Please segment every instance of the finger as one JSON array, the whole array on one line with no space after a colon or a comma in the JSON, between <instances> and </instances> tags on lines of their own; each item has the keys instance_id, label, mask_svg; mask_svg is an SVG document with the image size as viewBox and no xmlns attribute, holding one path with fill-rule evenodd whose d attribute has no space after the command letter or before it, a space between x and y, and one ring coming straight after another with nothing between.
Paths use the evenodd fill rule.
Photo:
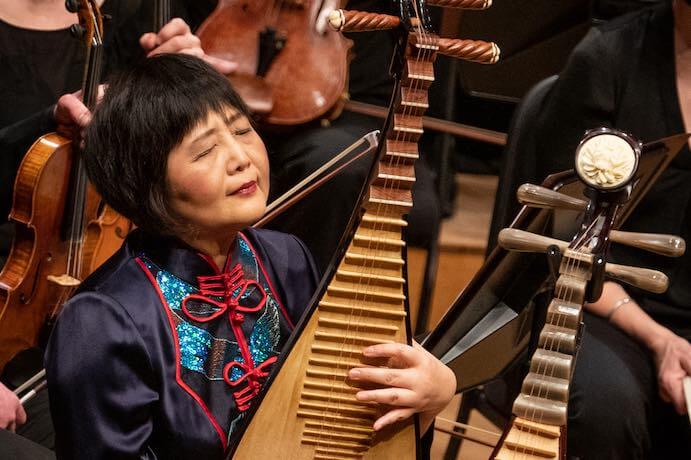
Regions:
<instances>
[{"instance_id":1,"label":"finger","mask_svg":"<svg viewBox=\"0 0 691 460\"><path fill-rule=\"evenodd\" d=\"M395 387L410 388L412 382L406 372L398 369L370 367L372 368L355 368L350 370L348 376L352 380L362 382L372 383L382 385L388 387Z\"/></svg>"},{"instance_id":2,"label":"finger","mask_svg":"<svg viewBox=\"0 0 691 460\"><path fill-rule=\"evenodd\" d=\"M662 386L665 390L668 396L676 411L681 415L685 413L685 404L683 392L682 383L680 379L675 379L668 377L663 379L663 383Z\"/></svg>"},{"instance_id":3,"label":"finger","mask_svg":"<svg viewBox=\"0 0 691 460\"><path fill-rule=\"evenodd\" d=\"M144 51L148 53L149 51L153 50L156 46L157 34L149 32L142 35L139 40L140 45Z\"/></svg>"},{"instance_id":4,"label":"finger","mask_svg":"<svg viewBox=\"0 0 691 460\"><path fill-rule=\"evenodd\" d=\"M174 18L170 21L156 34L157 38L157 45L160 45L168 41L177 36L192 35L191 30L187 23L180 18Z\"/></svg>"},{"instance_id":5,"label":"finger","mask_svg":"<svg viewBox=\"0 0 691 460\"><path fill-rule=\"evenodd\" d=\"M56 107L56 121L60 124L69 125L73 124L82 127L87 126L91 119L91 114L87 107L78 98L71 94L68 94L61 96Z\"/></svg>"},{"instance_id":6,"label":"finger","mask_svg":"<svg viewBox=\"0 0 691 460\"><path fill-rule=\"evenodd\" d=\"M682 369L684 370L687 375L691 376L691 353L681 357L680 361Z\"/></svg>"},{"instance_id":7,"label":"finger","mask_svg":"<svg viewBox=\"0 0 691 460\"><path fill-rule=\"evenodd\" d=\"M16 418L15 420L17 425L22 425L26 422L27 418L26 412L20 402L18 404L16 412Z\"/></svg>"},{"instance_id":8,"label":"finger","mask_svg":"<svg viewBox=\"0 0 691 460\"><path fill-rule=\"evenodd\" d=\"M201 58L203 58L204 54L204 52L200 49L202 48L186 48L188 49L183 49L178 52L181 54L186 54L194 56Z\"/></svg>"},{"instance_id":9,"label":"finger","mask_svg":"<svg viewBox=\"0 0 691 460\"><path fill-rule=\"evenodd\" d=\"M13 421L7 425L6 430L7 430L14 433L16 430L16 423Z\"/></svg>"},{"instance_id":10,"label":"finger","mask_svg":"<svg viewBox=\"0 0 691 460\"><path fill-rule=\"evenodd\" d=\"M392 363L392 367L410 367L415 365L421 363L421 359L420 352L405 344L393 343L388 343L386 344L380 344L367 347L363 351L364 356L370 358L385 357L390 359Z\"/></svg>"},{"instance_id":11,"label":"finger","mask_svg":"<svg viewBox=\"0 0 691 460\"><path fill-rule=\"evenodd\" d=\"M179 53L182 49L197 48L201 49L200 46L199 39L195 36L191 34L186 35L181 35L175 36L164 42L148 53L148 57L159 54L166 53Z\"/></svg>"},{"instance_id":12,"label":"finger","mask_svg":"<svg viewBox=\"0 0 691 460\"><path fill-rule=\"evenodd\" d=\"M387 426L404 420L412 416L415 412L415 410L411 408L403 408L399 409L395 409L388 412L381 417L376 420L373 426L374 431L378 431Z\"/></svg>"},{"instance_id":13,"label":"finger","mask_svg":"<svg viewBox=\"0 0 691 460\"><path fill-rule=\"evenodd\" d=\"M375 402L392 406L400 406L417 408L420 404L420 398L416 393L410 390L402 388L387 388L385 389L379 389L360 391L355 394L357 400L367 402Z\"/></svg>"},{"instance_id":14,"label":"finger","mask_svg":"<svg viewBox=\"0 0 691 460\"><path fill-rule=\"evenodd\" d=\"M672 402L672 400L668 393L665 389L660 386L659 389L659 395L661 399L665 402L670 403Z\"/></svg>"},{"instance_id":15,"label":"finger","mask_svg":"<svg viewBox=\"0 0 691 460\"><path fill-rule=\"evenodd\" d=\"M226 75L230 74L236 71L239 65L235 62L203 54L202 59L210 65L216 70L220 73Z\"/></svg>"}]
</instances>

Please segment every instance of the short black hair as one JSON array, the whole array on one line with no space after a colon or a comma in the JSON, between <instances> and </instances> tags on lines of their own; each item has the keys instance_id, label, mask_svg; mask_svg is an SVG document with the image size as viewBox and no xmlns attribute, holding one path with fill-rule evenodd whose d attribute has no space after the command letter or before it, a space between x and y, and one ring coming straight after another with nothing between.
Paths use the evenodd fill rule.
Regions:
<instances>
[{"instance_id":1,"label":"short black hair","mask_svg":"<svg viewBox=\"0 0 691 460\"><path fill-rule=\"evenodd\" d=\"M247 109L226 78L199 58L181 54L163 54L146 59L111 79L103 99L94 112L93 119L86 129L82 156L89 178L106 203L139 227L151 233L169 236L176 234L184 223L179 222L167 205L166 173L168 154L180 144L184 137L211 113L221 113L231 107L247 115Z\"/></svg>"}]
</instances>

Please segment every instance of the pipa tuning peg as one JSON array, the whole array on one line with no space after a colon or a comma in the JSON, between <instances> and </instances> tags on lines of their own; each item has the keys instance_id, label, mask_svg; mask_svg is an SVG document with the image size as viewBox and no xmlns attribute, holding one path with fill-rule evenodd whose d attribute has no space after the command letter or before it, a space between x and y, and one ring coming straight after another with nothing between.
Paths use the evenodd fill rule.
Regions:
<instances>
[{"instance_id":1,"label":"pipa tuning peg","mask_svg":"<svg viewBox=\"0 0 691 460\"><path fill-rule=\"evenodd\" d=\"M350 10L337 9L330 13L328 19L329 24L334 30L342 32L359 32L392 29L398 27L400 23L400 18L390 15Z\"/></svg>"},{"instance_id":2,"label":"pipa tuning peg","mask_svg":"<svg viewBox=\"0 0 691 460\"><path fill-rule=\"evenodd\" d=\"M499 60L500 54L500 49L495 43L478 40L468 40L460 39L440 38L438 41L438 53L448 56L483 64L494 64Z\"/></svg>"},{"instance_id":3,"label":"pipa tuning peg","mask_svg":"<svg viewBox=\"0 0 691 460\"><path fill-rule=\"evenodd\" d=\"M610 241L626 245L670 257L679 257L683 255L685 251L685 240L678 236L663 234L642 233L628 232L614 230L610 232Z\"/></svg>"},{"instance_id":4,"label":"pipa tuning peg","mask_svg":"<svg viewBox=\"0 0 691 460\"><path fill-rule=\"evenodd\" d=\"M606 273L609 277L636 287L647 291L659 294L666 292L668 285L668 277L663 273L659 271L650 269L607 263L605 269Z\"/></svg>"},{"instance_id":5,"label":"pipa tuning peg","mask_svg":"<svg viewBox=\"0 0 691 460\"><path fill-rule=\"evenodd\" d=\"M584 211L587 207L588 203L586 201L566 195L544 187L532 184L522 184L517 191L517 197L519 202L524 205L537 208L554 208L567 209L577 211Z\"/></svg>"},{"instance_id":6,"label":"pipa tuning peg","mask_svg":"<svg viewBox=\"0 0 691 460\"><path fill-rule=\"evenodd\" d=\"M656 270L606 263L604 272L610 277L620 281L654 293L662 293L667 289L668 279L664 273ZM568 242L516 229L507 228L500 231L498 237L499 245L506 250L525 252L546 252L550 247L555 246L563 253L568 249Z\"/></svg>"},{"instance_id":7,"label":"pipa tuning peg","mask_svg":"<svg viewBox=\"0 0 691 460\"><path fill-rule=\"evenodd\" d=\"M499 246L507 250L523 252L546 252L550 246L556 246L562 252L568 248L568 242L540 235L517 229L507 228L500 231L498 237Z\"/></svg>"},{"instance_id":8,"label":"pipa tuning peg","mask_svg":"<svg viewBox=\"0 0 691 460\"><path fill-rule=\"evenodd\" d=\"M427 4L432 6L464 9L473 10L483 10L489 8L492 4L492 0L427 0Z\"/></svg>"}]
</instances>

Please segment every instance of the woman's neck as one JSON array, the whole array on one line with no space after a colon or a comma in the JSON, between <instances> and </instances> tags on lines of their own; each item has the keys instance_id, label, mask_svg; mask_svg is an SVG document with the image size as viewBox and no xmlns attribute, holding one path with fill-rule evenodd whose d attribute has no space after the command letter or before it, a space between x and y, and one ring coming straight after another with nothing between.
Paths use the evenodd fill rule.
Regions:
<instances>
[{"instance_id":1,"label":"woman's neck","mask_svg":"<svg viewBox=\"0 0 691 460\"><path fill-rule=\"evenodd\" d=\"M65 29L78 21L77 15L66 10L64 0L0 0L0 19L14 26L27 29L47 31Z\"/></svg>"},{"instance_id":2,"label":"woman's neck","mask_svg":"<svg viewBox=\"0 0 691 460\"><path fill-rule=\"evenodd\" d=\"M202 235L198 234L191 236L181 236L180 239L196 250L212 258L219 269L223 270L229 254L234 247L237 237L238 231L230 231L228 232L223 232L224 236L223 238Z\"/></svg>"}]
</instances>

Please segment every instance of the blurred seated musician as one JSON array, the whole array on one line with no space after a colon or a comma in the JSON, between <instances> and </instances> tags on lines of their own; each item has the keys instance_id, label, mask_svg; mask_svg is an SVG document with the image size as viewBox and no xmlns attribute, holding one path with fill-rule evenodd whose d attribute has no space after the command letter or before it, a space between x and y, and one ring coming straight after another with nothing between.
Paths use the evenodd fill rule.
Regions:
<instances>
[{"instance_id":1,"label":"blurred seated musician","mask_svg":"<svg viewBox=\"0 0 691 460\"><path fill-rule=\"evenodd\" d=\"M671 278L667 293L656 295L608 282L599 301L586 306L584 335L573 380L569 406L568 456L575 458L642 459L657 458L680 458L691 451L691 434L681 380L691 372L691 251L676 259L615 245L611 252L616 262L628 265L646 266L664 271ZM620 17L592 29L576 48L550 94L538 121L535 163L539 178L570 167L577 143L586 130L601 126L610 126L630 133L643 141L652 141L667 136L691 131L691 0L664 1L652 7ZM691 150L686 146L643 200L624 226L627 231L676 234L691 242Z\"/></svg>"},{"instance_id":2,"label":"blurred seated musician","mask_svg":"<svg viewBox=\"0 0 691 460\"><path fill-rule=\"evenodd\" d=\"M283 134L262 133L267 143L272 170L272 199L277 197L367 133L382 128L384 120L348 111L343 111L337 118L322 126L319 121ZM314 256L318 268L322 273L327 267L344 231L370 168L371 156L353 163L317 191L304 199L293 209L271 222L268 227L294 234L303 240ZM353 41L352 56L348 78L348 91L350 99L384 107L388 107L393 89L393 79L388 73L396 41L395 32L375 31L345 34ZM408 217L407 242L414 246L424 246L436 235L441 213L436 196L433 174L423 151L415 166L414 205ZM332 9L340 7L356 10L392 14L396 14L394 2L374 0L326 0L320 17L324 21Z\"/></svg>"},{"instance_id":3,"label":"blurred seated musician","mask_svg":"<svg viewBox=\"0 0 691 460\"><path fill-rule=\"evenodd\" d=\"M56 437L56 452L59 459L224 458L224 451L281 354L282 348L310 301L317 282L316 271L307 249L296 237L270 230L247 228L264 215L269 186L267 149L251 124L243 103L223 76L196 57L166 54L146 60L112 80L85 133L84 158L89 177L107 204L137 225L117 254L86 279L60 313L46 353L46 370ZM420 412L421 433L427 432L438 412L451 400L455 389L455 374L419 346L388 343L364 347L364 355L386 359L390 367L350 369L349 378L377 385L358 392L359 400L385 404L382 416L373 423L374 431Z\"/></svg>"},{"instance_id":4,"label":"blurred seated musician","mask_svg":"<svg viewBox=\"0 0 691 460\"><path fill-rule=\"evenodd\" d=\"M0 74L0 268L4 263L12 243L13 227L7 221L11 205L15 175L22 158L34 141L43 135L56 130L62 134L71 136L88 122L89 115L75 91L80 88L85 60L83 44L70 33L70 27L78 22L77 15L66 11L64 0L0 0L0 64L3 70ZM236 67L234 63L206 56L200 48L198 39L182 19L176 17L157 33L150 33L153 20L149 1L135 0L108 0L103 3L102 12L113 18L105 24L103 77L107 78L112 71L123 68L140 58L163 52L181 52L202 57L223 73L232 72Z\"/></svg>"}]
</instances>

